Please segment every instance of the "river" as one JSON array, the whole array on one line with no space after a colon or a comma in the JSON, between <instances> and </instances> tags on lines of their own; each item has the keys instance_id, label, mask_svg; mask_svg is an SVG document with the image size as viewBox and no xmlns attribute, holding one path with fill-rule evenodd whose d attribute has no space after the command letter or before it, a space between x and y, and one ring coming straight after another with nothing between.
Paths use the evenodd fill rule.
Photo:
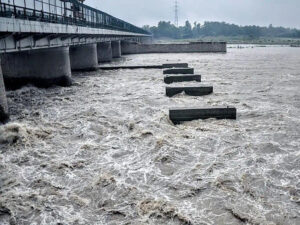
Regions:
<instances>
[{"instance_id":1,"label":"river","mask_svg":"<svg viewBox=\"0 0 300 225\"><path fill-rule=\"evenodd\" d=\"M55 87L47 89L40 89L29 86L7 93L12 122L0 127L0 225L109 225L126 224L130 225L153 224L237 225L244 224L275 225L300 225L300 48L244 46L240 48L231 45L227 54L161 54L129 55L109 65L143 65L184 62L195 68L195 74L202 74L202 84L214 85L214 94L201 97L193 97L180 94L172 98L166 97L162 71L152 69L101 71L73 74L74 85L67 88ZM228 106L236 106L238 113L238 120L198 120L175 126L168 119L168 109L174 107Z\"/></svg>"}]
</instances>

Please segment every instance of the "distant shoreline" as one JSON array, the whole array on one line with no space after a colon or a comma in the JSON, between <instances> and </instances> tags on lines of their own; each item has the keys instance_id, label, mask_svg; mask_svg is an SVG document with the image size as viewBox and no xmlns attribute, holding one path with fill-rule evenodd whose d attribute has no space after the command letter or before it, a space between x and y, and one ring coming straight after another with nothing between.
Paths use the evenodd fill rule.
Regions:
<instances>
[{"instance_id":1,"label":"distant shoreline","mask_svg":"<svg viewBox=\"0 0 300 225\"><path fill-rule=\"evenodd\" d=\"M293 47L300 47L300 39L296 38L279 38L263 37L256 39L251 39L244 37L226 37L222 36L220 37L207 37L192 39L172 39L166 38L154 39L155 44L156 43L180 43L184 42L203 41L211 41L215 42L224 41L228 43L226 44L245 44L266 45L287 45Z\"/></svg>"}]
</instances>

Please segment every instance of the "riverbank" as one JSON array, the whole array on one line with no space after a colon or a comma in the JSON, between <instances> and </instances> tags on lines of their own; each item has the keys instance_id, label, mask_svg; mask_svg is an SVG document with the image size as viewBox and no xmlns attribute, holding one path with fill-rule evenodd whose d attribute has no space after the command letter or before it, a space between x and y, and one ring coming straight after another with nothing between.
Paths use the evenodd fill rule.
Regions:
<instances>
[{"instance_id":1,"label":"riverbank","mask_svg":"<svg viewBox=\"0 0 300 225\"><path fill-rule=\"evenodd\" d=\"M267 37L257 38L252 38L239 36L235 37L229 37L221 36L219 37L204 37L196 39L165 39L167 38L161 39L154 39L155 44L156 43L172 43L193 42L198 41L211 42L209 41L216 42L227 42L227 44L245 44L266 45L287 45L291 46L292 45L296 45L300 46L300 39L290 38L271 38Z\"/></svg>"}]
</instances>

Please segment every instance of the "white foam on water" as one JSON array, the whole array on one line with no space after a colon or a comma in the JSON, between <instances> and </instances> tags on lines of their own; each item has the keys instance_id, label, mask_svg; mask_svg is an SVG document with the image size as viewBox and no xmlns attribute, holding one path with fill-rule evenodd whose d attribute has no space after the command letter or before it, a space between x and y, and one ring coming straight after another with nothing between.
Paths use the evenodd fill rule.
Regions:
<instances>
[{"instance_id":1,"label":"white foam on water","mask_svg":"<svg viewBox=\"0 0 300 225\"><path fill-rule=\"evenodd\" d=\"M163 54L131 55L112 63L116 65L147 65L178 62L187 62L202 77L203 83L214 85L214 94L198 97L179 95L169 98L165 96L162 70L135 70L101 71L72 75L75 83L72 87L43 89L28 86L8 94L12 122L0 128L0 224L78 225L127 224L280 224L298 225L300 220L300 162L299 158L300 136L300 50L286 47L276 47L252 48L230 48L227 54ZM168 109L172 107L213 106L229 105L237 107L239 118L235 121L211 119L192 121L174 127L168 117Z\"/></svg>"}]
</instances>

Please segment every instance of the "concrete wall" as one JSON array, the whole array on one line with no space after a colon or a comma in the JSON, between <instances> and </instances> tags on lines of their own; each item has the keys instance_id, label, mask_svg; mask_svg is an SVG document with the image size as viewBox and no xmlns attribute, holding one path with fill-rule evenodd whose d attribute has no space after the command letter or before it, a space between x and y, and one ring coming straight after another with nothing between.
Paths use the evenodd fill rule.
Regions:
<instances>
[{"instance_id":1,"label":"concrete wall","mask_svg":"<svg viewBox=\"0 0 300 225\"><path fill-rule=\"evenodd\" d=\"M53 85L67 86L71 86L71 74L69 54L69 47L56 47L58 48L53 48L33 50L9 53L1 54L1 63L3 74L5 84L7 88L15 89L20 87L26 84L30 83L39 87L49 87Z\"/></svg>"},{"instance_id":2,"label":"concrete wall","mask_svg":"<svg viewBox=\"0 0 300 225\"><path fill-rule=\"evenodd\" d=\"M141 44L132 42L122 41L122 54L130 54L153 53L211 53L223 53L227 52L227 46L226 42L196 42L177 44Z\"/></svg>"},{"instance_id":3,"label":"concrete wall","mask_svg":"<svg viewBox=\"0 0 300 225\"><path fill-rule=\"evenodd\" d=\"M141 44L137 42L125 41L121 41L121 50L122 54L126 55L127 54L138 54L143 53L143 49L142 49L144 45L145 44Z\"/></svg>"},{"instance_id":4,"label":"concrete wall","mask_svg":"<svg viewBox=\"0 0 300 225\"><path fill-rule=\"evenodd\" d=\"M5 87L4 85L2 73L1 66L0 67L0 121L1 123L5 122L8 118L8 109L6 96Z\"/></svg>"},{"instance_id":5,"label":"concrete wall","mask_svg":"<svg viewBox=\"0 0 300 225\"><path fill-rule=\"evenodd\" d=\"M72 46L70 48L70 56L71 70L86 71L92 71L97 69L98 67L97 45L96 43L95 43L93 44L88 44L84 45Z\"/></svg>"},{"instance_id":6,"label":"concrete wall","mask_svg":"<svg viewBox=\"0 0 300 225\"><path fill-rule=\"evenodd\" d=\"M97 50L98 58L98 62L102 63L103 62L108 62L112 61L112 50L111 43L110 41L108 42L101 42L97 43Z\"/></svg>"}]
</instances>

